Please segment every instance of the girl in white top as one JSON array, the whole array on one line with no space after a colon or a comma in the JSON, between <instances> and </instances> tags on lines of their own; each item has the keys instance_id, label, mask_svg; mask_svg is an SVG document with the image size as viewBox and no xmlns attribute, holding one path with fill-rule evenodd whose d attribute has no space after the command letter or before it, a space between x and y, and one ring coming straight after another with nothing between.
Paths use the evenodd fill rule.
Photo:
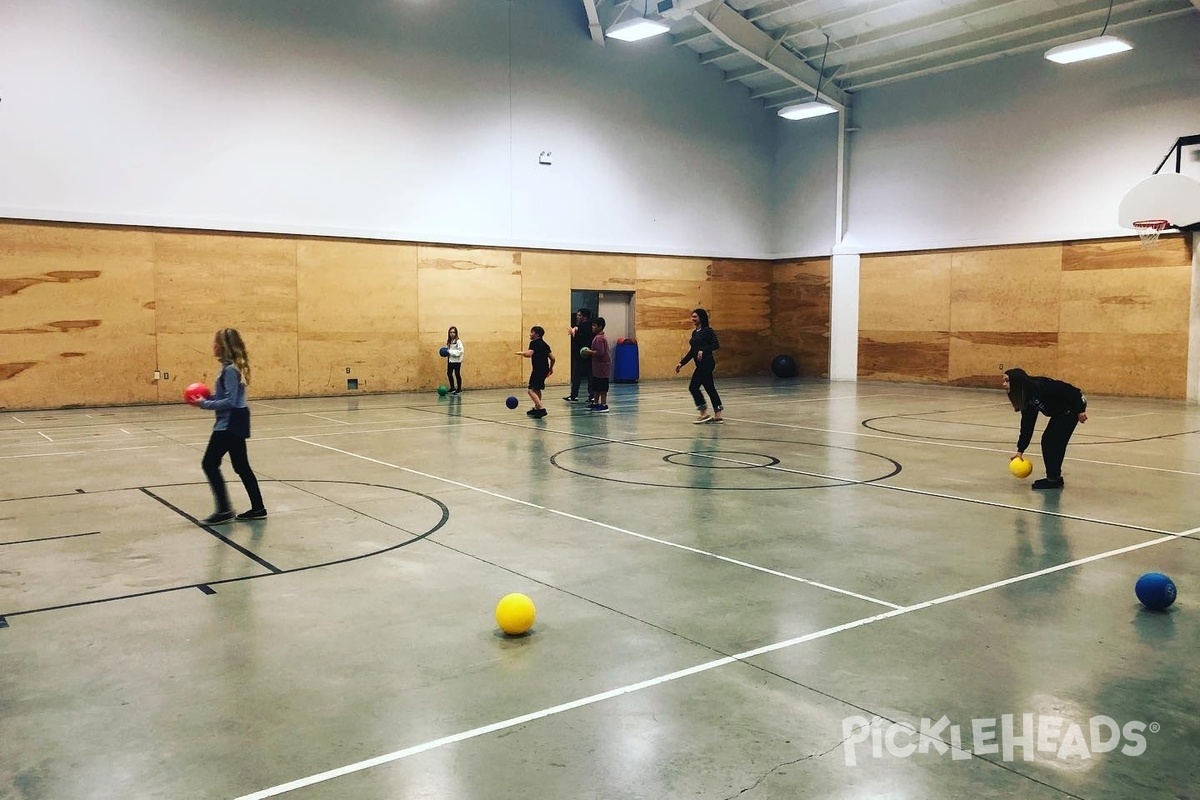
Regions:
<instances>
[{"instance_id":1,"label":"girl in white top","mask_svg":"<svg viewBox=\"0 0 1200 800\"><path fill-rule=\"evenodd\" d=\"M451 326L448 330L446 346L448 352L447 361L447 376L449 393L455 395L461 394L462 389L461 368L464 352L463 342L459 337L457 327Z\"/></svg>"}]
</instances>

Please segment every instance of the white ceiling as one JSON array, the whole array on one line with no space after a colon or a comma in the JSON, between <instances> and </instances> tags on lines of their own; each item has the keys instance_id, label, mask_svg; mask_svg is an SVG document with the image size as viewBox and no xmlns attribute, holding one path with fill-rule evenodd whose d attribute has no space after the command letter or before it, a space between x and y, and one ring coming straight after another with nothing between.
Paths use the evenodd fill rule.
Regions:
<instances>
[{"instance_id":1,"label":"white ceiling","mask_svg":"<svg viewBox=\"0 0 1200 800\"><path fill-rule=\"evenodd\" d=\"M674 44L697 52L700 64L723 70L727 80L745 83L753 96L772 109L811 98L820 78L822 98L840 105L849 104L849 93L1020 53L1038 50L1101 34L1110 11L1107 0L583 0L593 40L604 44L603 30L615 21L647 14L668 23ZM1106 32L1118 35L1130 26L1200 12L1200 0L1114 0ZM820 69L828 37L829 47L823 73ZM638 46L634 43L616 42L620 46Z\"/></svg>"}]
</instances>

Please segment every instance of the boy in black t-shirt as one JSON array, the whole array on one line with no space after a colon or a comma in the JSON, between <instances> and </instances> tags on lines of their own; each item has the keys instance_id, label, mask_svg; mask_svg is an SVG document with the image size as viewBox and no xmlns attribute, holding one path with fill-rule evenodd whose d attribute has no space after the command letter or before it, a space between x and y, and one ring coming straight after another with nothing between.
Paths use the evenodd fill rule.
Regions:
<instances>
[{"instance_id":1,"label":"boy in black t-shirt","mask_svg":"<svg viewBox=\"0 0 1200 800\"><path fill-rule=\"evenodd\" d=\"M545 387L545 381L553 372L555 359L550 347L544 340L544 329L540 326L533 326L529 332L530 345L529 349L522 351L517 351L516 354L531 359L531 372L528 385L528 394L533 403L534 407L525 413L529 416L540 419L548 414L542 403L542 392Z\"/></svg>"}]
</instances>

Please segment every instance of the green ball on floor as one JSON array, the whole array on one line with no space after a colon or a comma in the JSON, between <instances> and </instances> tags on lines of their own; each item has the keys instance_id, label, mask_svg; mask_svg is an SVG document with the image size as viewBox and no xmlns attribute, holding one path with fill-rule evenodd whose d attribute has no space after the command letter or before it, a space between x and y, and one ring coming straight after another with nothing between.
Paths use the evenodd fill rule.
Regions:
<instances>
[{"instance_id":1,"label":"green ball on floor","mask_svg":"<svg viewBox=\"0 0 1200 800\"><path fill-rule=\"evenodd\" d=\"M444 385L439 385L437 388L437 392L440 396L444 396L448 394L448 387Z\"/></svg>"}]
</instances>

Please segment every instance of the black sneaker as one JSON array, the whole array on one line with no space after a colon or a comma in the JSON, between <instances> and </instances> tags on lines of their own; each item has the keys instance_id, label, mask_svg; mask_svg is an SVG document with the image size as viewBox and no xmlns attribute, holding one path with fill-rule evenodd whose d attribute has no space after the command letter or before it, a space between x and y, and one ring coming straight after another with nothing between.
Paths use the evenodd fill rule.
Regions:
<instances>
[{"instance_id":1,"label":"black sneaker","mask_svg":"<svg viewBox=\"0 0 1200 800\"><path fill-rule=\"evenodd\" d=\"M544 408L536 409L533 416L540 419L546 417L548 414L548 410Z\"/></svg>"},{"instance_id":2,"label":"black sneaker","mask_svg":"<svg viewBox=\"0 0 1200 800\"><path fill-rule=\"evenodd\" d=\"M530 408L532 409L527 410L526 414L529 416L533 417L537 416L537 411L539 411L535 408Z\"/></svg>"},{"instance_id":3,"label":"black sneaker","mask_svg":"<svg viewBox=\"0 0 1200 800\"><path fill-rule=\"evenodd\" d=\"M1031 488L1037 490L1050 489L1056 489L1063 488L1065 484L1064 479L1060 478L1043 478L1034 481Z\"/></svg>"},{"instance_id":4,"label":"black sneaker","mask_svg":"<svg viewBox=\"0 0 1200 800\"><path fill-rule=\"evenodd\" d=\"M267 517L267 511L264 507L260 509L251 509L236 515L236 520L255 520L262 519Z\"/></svg>"},{"instance_id":5,"label":"black sneaker","mask_svg":"<svg viewBox=\"0 0 1200 800\"><path fill-rule=\"evenodd\" d=\"M228 523L234 519L234 514L231 510L227 512L216 512L201 520L202 524L207 525L218 525Z\"/></svg>"},{"instance_id":6,"label":"black sneaker","mask_svg":"<svg viewBox=\"0 0 1200 800\"><path fill-rule=\"evenodd\" d=\"M572 402L573 403L578 402L578 397L576 396L567 396L562 399L568 402Z\"/></svg>"}]
</instances>

